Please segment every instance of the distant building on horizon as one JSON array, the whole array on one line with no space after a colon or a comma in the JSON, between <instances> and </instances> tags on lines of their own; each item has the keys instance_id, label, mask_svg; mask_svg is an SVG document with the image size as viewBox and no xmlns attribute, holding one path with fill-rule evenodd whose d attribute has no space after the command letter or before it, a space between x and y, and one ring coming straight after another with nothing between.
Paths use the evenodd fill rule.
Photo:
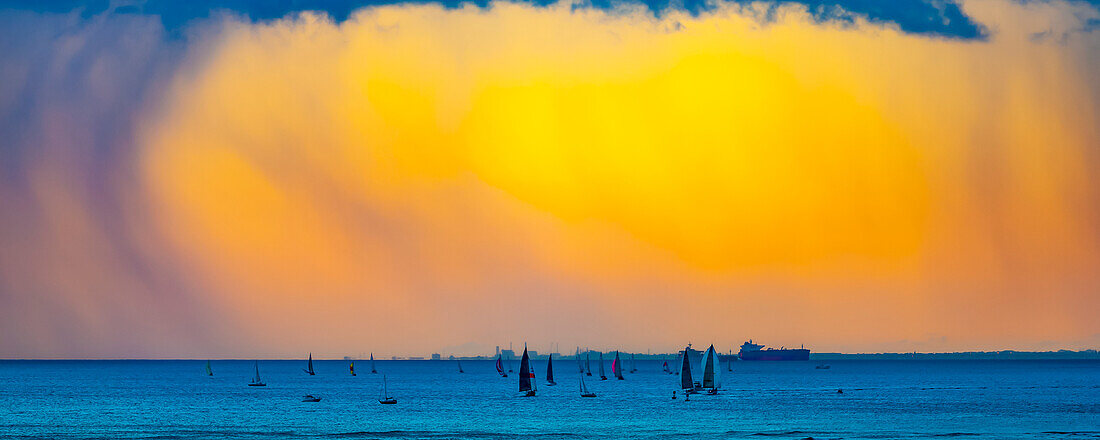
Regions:
<instances>
[{"instance_id":1,"label":"distant building on horizon","mask_svg":"<svg viewBox=\"0 0 1100 440\"><path fill-rule=\"evenodd\" d=\"M434 353L431 355L431 359L434 360L441 360L441 355L438 353Z\"/></svg>"}]
</instances>

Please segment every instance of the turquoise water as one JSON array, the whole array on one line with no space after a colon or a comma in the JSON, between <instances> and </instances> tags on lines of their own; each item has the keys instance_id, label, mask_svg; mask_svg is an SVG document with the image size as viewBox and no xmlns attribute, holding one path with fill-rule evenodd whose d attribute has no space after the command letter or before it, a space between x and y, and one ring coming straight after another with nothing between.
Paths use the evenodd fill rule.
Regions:
<instances>
[{"instance_id":1,"label":"turquoise water","mask_svg":"<svg viewBox=\"0 0 1100 440\"><path fill-rule=\"evenodd\" d=\"M517 398L518 376L498 377L491 361L463 361L464 374L459 374L453 361L378 361L378 369L388 377L390 393L399 399L398 405L380 405L377 400L383 375L370 374L367 361L357 362L358 376L349 376L346 361L314 361L317 376L303 374L304 361L259 361L266 387L248 387L253 361L212 361L215 377L203 376L205 361L0 361L0 436L19 438L240 438L505 438L509 437L576 438L594 437L637 438L826 438L861 439L950 437L963 438L1100 438L1100 361L833 361L829 370L815 370L815 362L735 362L733 373L723 372L723 393L717 396L695 396L689 401L669 399L679 379L661 372L659 362L638 362L639 373L627 374L625 381L584 379L597 398L584 400L578 396L578 374L573 361L556 362L557 387L543 385L544 361L535 361L540 393L536 398ZM319 403L299 402L308 393L323 398Z\"/></svg>"}]
</instances>

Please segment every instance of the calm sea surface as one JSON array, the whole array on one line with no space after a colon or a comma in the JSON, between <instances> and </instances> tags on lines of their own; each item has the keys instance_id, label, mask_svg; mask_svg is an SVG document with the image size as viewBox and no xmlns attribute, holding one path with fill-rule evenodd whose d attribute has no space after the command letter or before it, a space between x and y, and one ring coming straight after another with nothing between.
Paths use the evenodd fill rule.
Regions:
<instances>
[{"instance_id":1,"label":"calm sea surface","mask_svg":"<svg viewBox=\"0 0 1100 440\"><path fill-rule=\"evenodd\" d=\"M543 386L545 361L535 361L540 393L536 398L517 398L517 375L497 377L491 361L463 361L464 374L459 374L454 361L378 361L378 369L388 377L390 393L400 400L397 405L381 405L377 402L383 374L370 374L368 361L357 362L358 377L349 376L346 361L315 361L316 377L303 374L304 361L259 361L266 387L246 387L252 373L253 361L212 361L215 377L204 376L205 361L0 361L0 438L241 438L573 438L598 437L633 438L736 438L895 439L940 437L1005 439L1018 438L1067 439L1100 438L1100 361L833 361L829 370L816 370L814 362L734 362L734 372L723 372L723 394L716 396L696 395L689 401L669 399L679 379L661 372L659 362L638 362L639 371L621 381L584 379L597 398L579 398L577 365L570 361L555 362L558 386ZM323 398L319 403L301 403L301 396L308 393Z\"/></svg>"}]
</instances>

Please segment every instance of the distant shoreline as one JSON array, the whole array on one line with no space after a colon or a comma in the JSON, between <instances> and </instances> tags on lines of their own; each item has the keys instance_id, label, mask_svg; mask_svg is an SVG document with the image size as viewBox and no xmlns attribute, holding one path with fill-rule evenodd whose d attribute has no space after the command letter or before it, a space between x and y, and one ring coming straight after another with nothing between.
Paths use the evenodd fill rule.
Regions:
<instances>
[{"instance_id":1,"label":"distant shoreline","mask_svg":"<svg viewBox=\"0 0 1100 440\"><path fill-rule=\"evenodd\" d=\"M818 361L877 360L956 360L960 361L973 360L1100 360L1100 350L1083 350L1079 351L1065 350L1036 352L1004 350L1002 351L922 353L811 353L809 362ZM0 358L0 362L5 361L193 361L218 360L251 360L255 358L210 358L54 358ZM456 360L470 361L485 360L495 360L496 356L467 356L461 357L434 359L426 359L418 357L377 358L378 362L395 361L452 362ZM627 357L633 355L636 360L674 360L678 358L676 353L647 354L620 352L622 356ZM328 358L314 357L314 361L366 361L362 358ZM555 360L576 362L574 355L554 355ZM284 358L264 358L261 360L301 360L295 356ZM531 357L536 360L544 360L549 356L540 354ZM723 354L719 357L724 361L733 356L728 354Z\"/></svg>"}]
</instances>

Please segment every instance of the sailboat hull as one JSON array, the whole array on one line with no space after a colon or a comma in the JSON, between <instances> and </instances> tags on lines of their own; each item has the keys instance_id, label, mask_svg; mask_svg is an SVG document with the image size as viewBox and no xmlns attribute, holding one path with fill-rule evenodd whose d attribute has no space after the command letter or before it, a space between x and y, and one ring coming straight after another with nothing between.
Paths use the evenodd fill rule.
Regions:
<instances>
[{"instance_id":1,"label":"sailboat hull","mask_svg":"<svg viewBox=\"0 0 1100 440\"><path fill-rule=\"evenodd\" d=\"M379 403L382 404L396 404L398 400L394 399L382 399L384 400L379 400Z\"/></svg>"},{"instance_id":2,"label":"sailboat hull","mask_svg":"<svg viewBox=\"0 0 1100 440\"><path fill-rule=\"evenodd\" d=\"M264 383L249 383L248 386L255 387L262 387L267 385Z\"/></svg>"}]
</instances>

